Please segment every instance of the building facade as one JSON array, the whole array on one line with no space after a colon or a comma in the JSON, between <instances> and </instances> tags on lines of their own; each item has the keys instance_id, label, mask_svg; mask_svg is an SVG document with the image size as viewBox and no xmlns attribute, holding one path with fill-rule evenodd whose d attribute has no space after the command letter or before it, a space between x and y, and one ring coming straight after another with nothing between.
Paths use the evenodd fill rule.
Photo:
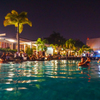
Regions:
<instances>
[{"instance_id":1,"label":"building facade","mask_svg":"<svg viewBox=\"0 0 100 100\"><path fill-rule=\"evenodd\" d=\"M90 49L91 47L94 51L99 50L100 50L100 38L94 38L92 39L87 39L86 41L86 45L90 46Z\"/></svg>"},{"instance_id":2,"label":"building facade","mask_svg":"<svg viewBox=\"0 0 100 100\"><path fill-rule=\"evenodd\" d=\"M0 37L0 48L4 48L17 49L17 39L12 38ZM20 38L20 50L24 50L25 51L27 47L28 47L32 48L38 46L34 43L36 43L36 41L27 40L27 39Z\"/></svg>"}]
</instances>

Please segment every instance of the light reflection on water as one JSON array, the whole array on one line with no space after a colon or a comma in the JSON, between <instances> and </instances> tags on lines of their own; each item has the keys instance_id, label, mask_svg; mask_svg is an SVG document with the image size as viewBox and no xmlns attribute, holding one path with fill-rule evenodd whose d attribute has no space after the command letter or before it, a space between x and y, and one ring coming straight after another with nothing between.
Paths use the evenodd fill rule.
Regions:
<instances>
[{"instance_id":1,"label":"light reflection on water","mask_svg":"<svg viewBox=\"0 0 100 100\"><path fill-rule=\"evenodd\" d=\"M30 61L24 62L21 64L0 64L0 100L21 100L21 98L25 100L28 100L29 95L30 95L30 100L32 99L33 100L31 97L34 96L34 100L45 100L47 99L44 99L46 92L46 95L49 95L49 92L54 92L57 96L56 98L53 93L51 96L51 97L56 100L58 100L57 97L58 97L59 99L58 92L57 92L60 88L60 91L63 91L64 87L66 90L66 94L69 90L70 92L72 88L77 88L74 86L78 85L77 91L81 91L80 90L83 86L87 84L87 89L88 87L88 85L91 87L93 85L89 85L89 84L92 84L97 81L98 82L100 81L99 76L100 78L100 64L99 64L94 61L92 61L89 67L78 67L78 65L76 65L80 62L76 60L54 60L50 61ZM63 93L61 97L60 98L64 98L69 100L73 98L67 96ZM44 97L38 98L38 93L40 93ZM10 94L10 99L7 98L8 94ZM19 97L17 99L13 99L17 96ZM73 94L75 98L76 95L77 94ZM27 93L27 95L24 95L24 93ZM50 90L53 88L55 90ZM35 92L33 95L33 91ZM89 97L88 99L85 100L89 100ZM81 84L81 85L79 84L80 82ZM51 98L49 99L50 100L51 100ZM38 92L37 94L37 90ZM30 94L28 94L29 92Z\"/></svg>"}]
</instances>

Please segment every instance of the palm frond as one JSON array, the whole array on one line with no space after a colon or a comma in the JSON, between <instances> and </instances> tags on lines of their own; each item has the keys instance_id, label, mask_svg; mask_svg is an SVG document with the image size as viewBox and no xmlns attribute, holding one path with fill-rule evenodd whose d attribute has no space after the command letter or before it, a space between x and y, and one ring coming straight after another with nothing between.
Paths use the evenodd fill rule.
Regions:
<instances>
[{"instance_id":1,"label":"palm frond","mask_svg":"<svg viewBox=\"0 0 100 100\"><path fill-rule=\"evenodd\" d=\"M32 22L27 19L29 18L24 18L26 19L22 19L20 22L20 23L24 24L28 24L31 28L32 26Z\"/></svg>"},{"instance_id":2,"label":"palm frond","mask_svg":"<svg viewBox=\"0 0 100 100\"><path fill-rule=\"evenodd\" d=\"M23 30L23 24L20 23L19 26L19 32L20 34Z\"/></svg>"},{"instance_id":3,"label":"palm frond","mask_svg":"<svg viewBox=\"0 0 100 100\"><path fill-rule=\"evenodd\" d=\"M4 26L11 25L15 25L15 27L18 27L18 22L19 24L19 32L20 34L23 30L23 25L26 24L27 24L32 27L32 22L28 20L27 16L27 12L21 12L19 15L17 11L13 10L12 9L11 13L8 13L5 17L4 23L3 21Z\"/></svg>"},{"instance_id":4,"label":"palm frond","mask_svg":"<svg viewBox=\"0 0 100 100\"><path fill-rule=\"evenodd\" d=\"M8 13L5 17L5 19L9 19L11 17L11 13Z\"/></svg>"},{"instance_id":5,"label":"palm frond","mask_svg":"<svg viewBox=\"0 0 100 100\"><path fill-rule=\"evenodd\" d=\"M21 12L19 15L19 17L23 17L21 18L25 17L26 19L27 15L27 12Z\"/></svg>"},{"instance_id":6,"label":"palm frond","mask_svg":"<svg viewBox=\"0 0 100 100\"><path fill-rule=\"evenodd\" d=\"M7 19L6 20L5 19L3 23L5 27L8 25L15 25L15 22Z\"/></svg>"},{"instance_id":7,"label":"palm frond","mask_svg":"<svg viewBox=\"0 0 100 100\"><path fill-rule=\"evenodd\" d=\"M18 12L14 10L13 11L12 9L11 14L14 15L18 16Z\"/></svg>"}]
</instances>

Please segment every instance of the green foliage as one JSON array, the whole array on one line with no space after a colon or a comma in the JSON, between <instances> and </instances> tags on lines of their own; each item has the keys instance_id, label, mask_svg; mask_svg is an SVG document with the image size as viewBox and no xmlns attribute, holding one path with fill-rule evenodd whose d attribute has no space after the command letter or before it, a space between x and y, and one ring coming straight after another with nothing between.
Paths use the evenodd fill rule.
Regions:
<instances>
[{"instance_id":1,"label":"green foliage","mask_svg":"<svg viewBox=\"0 0 100 100\"><path fill-rule=\"evenodd\" d=\"M36 50L36 47L32 47L33 50Z\"/></svg>"},{"instance_id":2,"label":"green foliage","mask_svg":"<svg viewBox=\"0 0 100 100\"><path fill-rule=\"evenodd\" d=\"M83 45L82 48L89 48L89 46L85 45Z\"/></svg>"},{"instance_id":3,"label":"green foliage","mask_svg":"<svg viewBox=\"0 0 100 100\"><path fill-rule=\"evenodd\" d=\"M71 39L67 40L65 44L66 44L66 48L69 49L73 49L75 46L75 41L74 40L70 38Z\"/></svg>"},{"instance_id":4,"label":"green foliage","mask_svg":"<svg viewBox=\"0 0 100 100\"><path fill-rule=\"evenodd\" d=\"M19 15L17 11L13 10L12 9L11 13L8 13L5 17L5 19L3 23L5 27L9 25L15 25L13 26L17 27L17 35L18 49L17 48L18 52L20 52L20 48L19 37L19 32L20 34L23 30L23 25L26 24L27 24L32 27L32 22L28 20L27 16L27 12L21 12Z\"/></svg>"},{"instance_id":5,"label":"green foliage","mask_svg":"<svg viewBox=\"0 0 100 100\"><path fill-rule=\"evenodd\" d=\"M92 52L94 50L92 49L88 46L87 45L83 45L82 48L80 48L78 52L80 53L78 54L82 54L84 51L88 52Z\"/></svg>"},{"instance_id":6,"label":"green foliage","mask_svg":"<svg viewBox=\"0 0 100 100\"><path fill-rule=\"evenodd\" d=\"M47 49L46 45L45 47L44 45L44 51L48 50Z\"/></svg>"},{"instance_id":7,"label":"green foliage","mask_svg":"<svg viewBox=\"0 0 100 100\"><path fill-rule=\"evenodd\" d=\"M48 40L47 39L43 39L43 42L48 44Z\"/></svg>"},{"instance_id":8,"label":"green foliage","mask_svg":"<svg viewBox=\"0 0 100 100\"><path fill-rule=\"evenodd\" d=\"M11 50L13 49L5 48L0 48L0 51L5 52L10 52L14 53L18 51L15 49Z\"/></svg>"},{"instance_id":9,"label":"green foliage","mask_svg":"<svg viewBox=\"0 0 100 100\"><path fill-rule=\"evenodd\" d=\"M26 52L28 55L32 55L33 53L33 48L31 48L27 47Z\"/></svg>"},{"instance_id":10,"label":"green foliage","mask_svg":"<svg viewBox=\"0 0 100 100\"><path fill-rule=\"evenodd\" d=\"M46 41L47 43L46 39L42 40L41 38L38 38L36 42L36 43L38 47L37 48L38 52L39 50L44 51L42 50L47 50L47 47L45 45Z\"/></svg>"},{"instance_id":11,"label":"green foliage","mask_svg":"<svg viewBox=\"0 0 100 100\"><path fill-rule=\"evenodd\" d=\"M58 45L57 44L53 45L55 44L50 44L50 45L54 50L55 51L57 49Z\"/></svg>"},{"instance_id":12,"label":"green foliage","mask_svg":"<svg viewBox=\"0 0 100 100\"><path fill-rule=\"evenodd\" d=\"M42 39L40 38L38 38L36 42L36 44L42 44Z\"/></svg>"},{"instance_id":13,"label":"green foliage","mask_svg":"<svg viewBox=\"0 0 100 100\"><path fill-rule=\"evenodd\" d=\"M63 45L65 44L66 40L63 36L60 35L60 33L54 32L53 31L53 35L52 33L49 37L45 38L47 39L49 44L55 44L53 45L57 44L58 46Z\"/></svg>"},{"instance_id":14,"label":"green foliage","mask_svg":"<svg viewBox=\"0 0 100 100\"><path fill-rule=\"evenodd\" d=\"M80 56L82 54L84 50L81 48L80 48L78 52Z\"/></svg>"},{"instance_id":15,"label":"green foliage","mask_svg":"<svg viewBox=\"0 0 100 100\"><path fill-rule=\"evenodd\" d=\"M83 48L81 47L85 44L83 42L78 39L73 41L75 41L75 47L78 48Z\"/></svg>"},{"instance_id":16,"label":"green foliage","mask_svg":"<svg viewBox=\"0 0 100 100\"><path fill-rule=\"evenodd\" d=\"M19 15L17 11L13 10L10 12L12 13L8 13L5 17L4 23L3 21L4 26L13 25L14 25L14 26L19 28L19 32L20 34L23 30L23 25L25 24L29 24L27 25L32 26L32 22L28 20L27 16L27 12L21 12Z\"/></svg>"}]
</instances>

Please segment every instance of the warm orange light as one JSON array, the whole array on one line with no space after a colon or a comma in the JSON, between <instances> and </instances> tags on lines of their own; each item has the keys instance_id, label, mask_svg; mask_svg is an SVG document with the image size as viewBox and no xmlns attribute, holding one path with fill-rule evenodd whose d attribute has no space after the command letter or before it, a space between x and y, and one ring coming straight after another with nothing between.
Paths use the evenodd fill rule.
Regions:
<instances>
[{"instance_id":1,"label":"warm orange light","mask_svg":"<svg viewBox=\"0 0 100 100\"><path fill-rule=\"evenodd\" d=\"M57 52L57 50L54 51Z\"/></svg>"},{"instance_id":2,"label":"warm orange light","mask_svg":"<svg viewBox=\"0 0 100 100\"><path fill-rule=\"evenodd\" d=\"M86 39L89 40L89 38Z\"/></svg>"}]
</instances>

